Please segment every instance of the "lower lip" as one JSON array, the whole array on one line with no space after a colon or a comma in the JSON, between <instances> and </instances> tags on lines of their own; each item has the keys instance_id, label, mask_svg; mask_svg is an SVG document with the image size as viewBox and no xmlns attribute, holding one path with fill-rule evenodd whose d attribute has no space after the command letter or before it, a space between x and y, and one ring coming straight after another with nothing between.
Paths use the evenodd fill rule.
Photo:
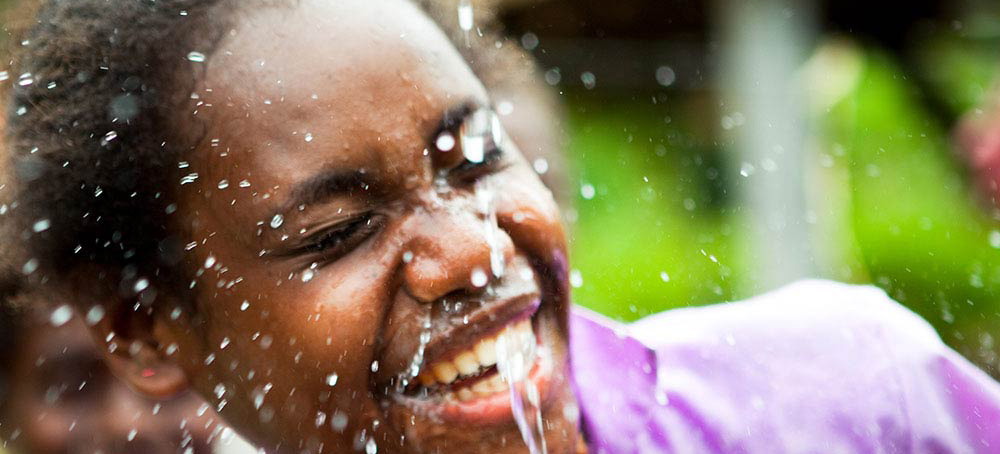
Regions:
<instances>
[{"instance_id":1,"label":"lower lip","mask_svg":"<svg viewBox=\"0 0 1000 454\"><path fill-rule=\"evenodd\" d=\"M417 413L427 415L445 422L451 422L467 424L492 425L512 421L513 417L511 405L511 389L509 389L488 396L476 397L467 401L460 401L456 399L451 399L444 401L407 398L401 398L403 404L410 407ZM536 329L536 336L539 342L536 361L528 375L527 380L534 383L544 404L553 380L553 363L552 354L544 337L544 329Z\"/></svg>"}]
</instances>

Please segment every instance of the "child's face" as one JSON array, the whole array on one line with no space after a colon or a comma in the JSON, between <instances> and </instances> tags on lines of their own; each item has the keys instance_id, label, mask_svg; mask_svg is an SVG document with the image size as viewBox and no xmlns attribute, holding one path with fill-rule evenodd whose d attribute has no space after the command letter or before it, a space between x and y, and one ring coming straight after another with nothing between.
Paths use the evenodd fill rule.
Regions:
<instances>
[{"instance_id":1,"label":"child's face","mask_svg":"<svg viewBox=\"0 0 1000 454\"><path fill-rule=\"evenodd\" d=\"M131 453L156 454L173 454L183 452L190 446L192 454L207 454L211 452L210 436L215 427L213 412L198 411L200 400L192 394L161 402L149 400L130 390L123 382L116 379L101 360L103 356L95 347L82 321L75 318L60 328L41 321L21 331L23 335L11 364L4 364L11 379L7 398L0 412L0 425L14 453L47 454L94 453L117 454Z\"/></svg>"},{"instance_id":2,"label":"child's face","mask_svg":"<svg viewBox=\"0 0 1000 454\"><path fill-rule=\"evenodd\" d=\"M243 15L205 64L204 77L195 89L198 104L181 123L204 126L204 139L181 172L199 175L195 181L181 185L176 227L189 245L188 266L199 271L194 287L199 325L192 332L188 313L175 318L167 307L156 321L161 348L172 347L195 386L221 408L230 423L268 449L350 452L373 440L379 452L526 452L503 391L488 380L441 384L455 379L444 365L426 394L415 383L400 391L395 385L418 353L422 330L430 334L421 371L434 377L430 364L445 363L515 322L530 318L542 348L532 378L541 390L549 452L570 451L577 442L575 406L568 384L565 321L568 302L564 232L552 197L508 140L494 148L490 131L463 141L459 129L474 130L478 119L489 127L489 100L483 88L436 26L405 1L348 0L335 2L305 0L289 8L262 9ZM489 378L495 371L477 363L469 375Z\"/></svg>"}]
</instances>

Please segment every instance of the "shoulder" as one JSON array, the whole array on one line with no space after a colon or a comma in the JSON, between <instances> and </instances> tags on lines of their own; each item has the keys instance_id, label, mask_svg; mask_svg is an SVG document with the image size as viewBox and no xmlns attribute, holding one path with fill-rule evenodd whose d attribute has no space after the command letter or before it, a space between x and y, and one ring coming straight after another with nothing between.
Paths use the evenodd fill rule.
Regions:
<instances>
[{"instance_id":1,"label":"shoulder","mask_svg":"<svg viewBox=\"0 0 1000 454\"><path fill-rule=\"evenodd\" d=\"M801 339L803 347L818 343L859 335L884 339L892 339L894 343L925 351L942 349L943 345L934 329L919 316L890 298L882 290L872 286L851 285L822 280L803 280L747 300L697 308L674 310L651 316L629 325L629 334L651 346L688 341L706 341L711 337L739 335L768 338Z\"/></svg>"}]
</instances>

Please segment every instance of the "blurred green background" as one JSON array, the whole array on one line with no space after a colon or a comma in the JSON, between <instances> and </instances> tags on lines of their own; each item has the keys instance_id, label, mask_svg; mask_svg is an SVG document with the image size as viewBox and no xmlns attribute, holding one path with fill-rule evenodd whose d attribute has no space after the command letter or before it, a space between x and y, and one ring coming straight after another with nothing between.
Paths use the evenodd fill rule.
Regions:
<instances>
[{"instance_id":1,"label":"blurred green background","mask_svg":"<svg viewBox=\"0 0 1000 454\"><path fill-rule=\"evenodd\" d=\"M954 147L952 132L960 116L987 101L1000 63L1000 13L995 3L967 2L899 2L900 12L880 21L861 5L818 5L810 13L808 38L798 75L804 96L807 135L803 168L815 269L808 274L836 280L877 285L932 323L947 342L996 376L1000 320L1000 222L972 185L966 164ZM579 277L574 284L576 302L623 321L664 310L744 298L771 287L758 282L760 262L754 259L747 219L754 208L738 195L741 182L762 172L760 163L744 163L732 147L742 120L716 82L727 41L719 35L718 8L693 3L622 1L633 9L617 15L607 3L549 1L515 8L504 18L512 32L536 54L551 77L555 70L569 117L567 129L574 190L572 261ZM675 80L657 80L657 69L668 66ZM616 54L627 55L625 63L607 62Z\"/></svg>"}]
</instances>

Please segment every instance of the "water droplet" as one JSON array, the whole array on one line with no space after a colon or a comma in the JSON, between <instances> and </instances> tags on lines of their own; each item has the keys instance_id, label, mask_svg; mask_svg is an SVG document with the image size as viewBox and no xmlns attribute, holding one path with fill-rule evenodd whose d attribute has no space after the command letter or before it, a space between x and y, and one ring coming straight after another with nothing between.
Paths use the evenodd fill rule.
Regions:
<instances>
[{"instance_id":1,"label":"water droplet","mask_svg":"<svg viewBox=\"0 0 1000 454\"><path fill-rule=\"evenodd\" d=\"M596 76L592 72L586 71L581 74L580 79L586 89L591 90L596 86Z\"/></svg>"},{"instance_id":2,"label":"water droplet","mask_svg":"<svg viewBox=\"0 0 1000 454\"><path fill-rule=\"evenodd\" d=\"M379 362L376 360L371 363L371 372L377 372L379 368Z\"/></svg>"},{"instance_id":3,"label":"water droplet","mask_svg":"<svg viewBox=\"0 0 1000 454\"><path fill-rule=\"evenodd\" d=\"M330 425L333 430L338 432L342 432L346 427L348 422L348 418L346 414L341 412L338 409L330 418Z\"/></svg>"},{"instance_id":4,"label":"water droplet","mask_svg":"<svg viewBox=\"0 0 1000 454\"><path fill-rule=\"evenodd\" d=\"M42 219L37 221L33 225L32 230L37 233L42 232L49 229L51 225L50 219Z\"/></svg>"},{"instance_id":5,"label":"water droplet","mask_svg":"<svg viewBox=\"0 0 1000 454\"><path fill-rule=\"evenodd\" d=\"M148 288L150 283L149 283L148 279L143 278L139 278L136 282L133 289L136 293L139 293Z\"/></svg>"},{"instance_id":6,"label":"water droplet","mask_svg":"<svg viewBox=\"0 0 1000 454\"><path fill-rule=\"evenodd\" d=\"M443 152L447 152L452 150L456 144L455 137L449 132L444 132L435 140L435 145L438 150Z\"/></svg>"},{"instance_id":7,"label":"water droplet","mask_svg":"<svg viewBox=\"0 0 1000 454\"><path fill-rule=\"evenodd\" d=\"M180 184L182 185L189 184L195 182L198 178L198 174L196 173L190 173L190 174L183 176L180 180Z\"/></svg>"},{"instance_id":8,"label":"water droplet","mask_svg":"<svg viewBox=\"0 0 1000 454\"><path fill-rule=\"evenodd\" d=\"M247 180L243 180L239 182L239 187L243 188L247 188L251 186L251 183Z\"/></svg>"},{"instance_id":9,"label":"water droplet","mask_svg":"<svg viewBox=\"0 0 1000 454\"><path fill-rule=\"evenodd\" d=\"M667 87L671 86L676 80L676 75L674 71L671 67L667 66L661 66L657 68L655 73L655 77L658 84L662 86Z\"/></svg>"},{"instance_id":10,"label":"water droplet","mask_svg":"<svg viewBox=\"0 0 1000 454\"><path fill-rule=\"evenodd\" d=\"M56 327L60 327L66 323L71 319L73 313L71 308L67 305L62 305L51 312L49 321L52 325Z\"/></svg>"},{"instance_id":11,"label":"water droplet","mask_svg":"<svg viewBox=\"0 0 1000 454\"><path fill-rule=\"evenodd\" d=\"M474 23L474 11L470 0L460 0L457 8L459 24L460 28L464 31L467 32L472 30Z\"/></svg>"},{"instance_id":12,"label":"water droplet","mask_svg":"<svg viewBox=\"0 0 1000 454\"><path fill-rule=\"evenodd\" d=\"M271 228L276 229L280 227L283 223L284 220L282 215L280 214L276 214L271 219L269 224Z\"/></svg>"},{"instance_id":13,"label":"water droplet","mask_svg":"<svg viewBox=\"0 0 1000 454\"><path fill-rule=\"evenodd\" d=\"M570 284L575 288L580 288L583 284L583 279L582 274L579 270L575 269L570 272Z\"/></svg>"},{"instance_id":14,"label":"water droplet","mask_svg":"<svg viewBox=\"0 0 1000 454\"><path fill-rule=\"evenodd\" d=\"M663 271L660 274L660 279L664 282L669 282L670 280L670 278L667 272Z\"/></svg>"},{"instance_id":15,"label":"water droplet","mask_svg":"<svg viewBox=\"0 0 1000 454\"><path fill-rule=\"evenodd\" d=\"M247 300L244 300L241 305L240 308L241 311L245 311L249 308L250 304Z\"/></svg>"},{"instance_id":16,"label":"water droplet","mask_svg":"<svg viewBox=\"0 0 1000 454\"><path fill-rule=\"evenodd\" d=\"M532 164L533 169L537 174L542 175L546 174L549 169L549 165L548 161L544 158L539 157L535 159Z\"/></svg>"},{"instance_id":17,"label":"water droplet","mask_svg":"<svg viewBox=\"0 0 1000 454\"><path fill-rule=\"evenodd\" d=\"M315 274L315 272L311 269L307 269L302 272L301 279L302 282L308 282L312 280Z\"/></svg>"},{"instance_id":18,"label":"water droplet","mask_svg":"<svg viewBox=\"0 0 1000 454\"><path fill-rule=\"evenodd\" d=\"M0 82L8 80L10 76L8 71L0 71Z\"/></svg>"},{"instance_id":19,"label":"water droplet","mask_svg":"<svg viewBox=\"0 0 1000 454\"><path fill-rule=\"evenodd\" d=\"M206 259L204 264L204 268L209 269L213 267L216 263L216 261L217 261L215 257L210 255Z\"/></svg>"},{"instance_id":20,"label":"water droplet","mask_svg":"<svg viewBox=\"0 0 1000 454\"><path fill-rule=\"evenodd\" d=\"M989 234L988 240L991 247L996 249L1000 249L1000 231L996 230L992 230Z\"/></svg>"},{"instance_id":21,"label":"water droplet","mask_svg":"<svg viewBox=\"0 0 1000 454\"><path fill-rule=\"evenodd\" d=\"M127 436L127 440L130 442L134 440L137 435L137 429L134 429L134 428L130 430Z\"/></svg>"},{"instance_id":22,"label":"water droplet","mask_svg":"<svg viewBox=\"0 0 1000 454\"><path fill-rule=\"evenodd\" d=\"M336 385L339 377L337 373L332 373L327 376L325 381L327 385L332 387Z\"/></svg>"},{"instance_id":23,"label":"water droplet","mask_svg":"<svg viewBox=\"0 0 1000 454\"><path fill-rule=\"evenodd\" d=\"M514 109L514 105L509 101L504 100L499 102L497 106L497 112L499 115L506 116L512 114Z\"/></svg>"},{"instance_id":24,"label":"water droplet","mask_svg":"<svg viewBox=\"0 0 1000 454\"><path fill-rule=\"evenodd\" d=\"M118 136L117 132L112 130L108 132L102 137L101 141L101 145L104 146L115 140Z\"/></svg>"},{"instance_id":25,"label":"water droplet","mask_svg":"<svg viewBox=\"0 0 1000 454\"><path fill-rule=\"evenodd\" d=\"M473 163L481 163L484 159L488 141L492 140L496 141L494 117L491 110L481 109L468 116L462 124L460 128L460 139L462 151L465 159Z\"/></svg>"},{"instance_id":26,"label":"water droplet","mask_svg":"<svg viewBox=\"0 0 1000 454\"><path fill-rule=\"evenodd\" d=\"M304 136L304 140L307 142L312 142L313 140L313 136L312 134L307 132Z\"/></svg>"},{"instance_id":27,"label":"water droplet","mask_svg":"<svg viewBox=\"0 0 1000 454\"><path fill-rule=\"evenodd\" d=\"M524 49L529 51L534 50L538 46L540 42L538 37L535 33L528 32L521 36L521 44Z\"/></svg>"},{"instance_id":28,"label":"water droplet","mask_svg":"<svg viewBox=\"0 0 1000 454\"><path fill-rule=\"evenodd\" d=\"M374 438L369 438L366 443L365 446L365 450L366 454L376 454L377 452L377 446L375 442Z\"/></svg>"},{"instance_id":29,"label":"water droplet","mask_svg":"<svg viewBox=\"0 0 1000 454\"><path fill-rule=\"evenodd\" d=\"M405 251L403 254L402 259L404 263L409 263L412 261L414 254L410 251Z\"/></svg>"},{"instance_id":30,"label":"water droplet","mask_svg":"<svg viewBox=\"0 0 1000 454\"><path fill-rule=\"evenodd\" d=\"M187 59L192 62L200 63L205 61L206 57L202 52L192 51L187 54Z\"/></svg>"},{"instance_id":31,"label":"water droplet","mask_svg":"<svg viewBox=\"0 0 1000 454\"><path fill-rule=\"evenodd\" d=\"M473 286L478 287L483 287L487 285L488 281L488 276L483 270L479 268L475 268L471 274L471 282Z\"/></svg>"},{"instance_id":32,"label":"water droplet","mask_svg":"<svg viewBox=\"0 0 1000 454\"><path fill-rule=\"evenodd\" d=\"M39 260L32 258L25 262L22 268L22 273L26 275L31 274L38 269L39 265Z\"/></svg>"},{"instance_id":33,"label":"water droplet","mask_svg":"<svg viewBox=\"0 0 1000 454\"><path fill-rule=\"evenodd\" d=\"M34 81L33 75L30 73L24 73L19 76L18 85L23 87L31 85Z\"/></svg>"},{"instance_id":34,"label":"water droplet","mask_svg":"<svg viewBox=\"0 0 1000 454\"><path fill-rule=\"evenodd\" d=\"M559 68L552 68L544 73L544 80L550 85L557 85L561 80L561 73Z\"/></svg>"},{"instance_id":35,"label":"water droplet","mask_svg":"<svg viewBox=\"0 0 1000 454\"><path fill-rule=\"evenodd\" d=\"M229 187L229 183L228 180L224 179L222 180L220 180L218 184L218 189L225 189Z\"/></svg>"},{"instance_id":36,"label":"water droplet","mask_svg":"<svg viewBox=\"0 0 1000 454\"><path fill-rule=\"evenodd\" d=\"M596 194L596 188L591 184L588 183L581 186L580 192L582 197L587 200L593 199Z\"/></svg>"},{"instance_id":37,"label":"water droplet","mask_svg":"<svg viewBox=\"0 0 1000 454\"><path fill-rule=\"evenodd\" d=\"M230 344L230 340L228 337L224 337L222 341L220 343L220 349L224 349Z\"/></svg>"},{"instance_id":38,"label":"water droplet","mask_svg":"<svg viewBox=\"0 0 1000 454\"><path fill-rule=\"evenodd\" d=\"M93 305L88 311L85 316L86 325L93 326L100 322L104 318L105 314L105 309L100 305Z\"/></svg>"}]
</instances>

